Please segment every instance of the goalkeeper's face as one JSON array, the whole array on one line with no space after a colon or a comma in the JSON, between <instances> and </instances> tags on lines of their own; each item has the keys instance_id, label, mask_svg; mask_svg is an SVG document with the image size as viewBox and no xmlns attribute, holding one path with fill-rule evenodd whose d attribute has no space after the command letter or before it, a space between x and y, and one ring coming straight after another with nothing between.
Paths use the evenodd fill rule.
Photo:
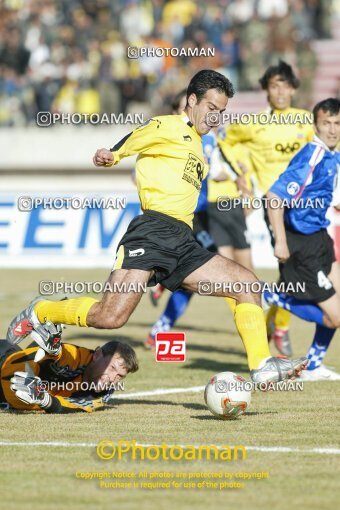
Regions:
<instances>
[{"instance_id":1,"label":"goalkeeper's face","mask_svg":"<svg viewBox=\"0 0 340 510\"><path fill-rule=\"evenodd\" d=\"M199 101L194 93L189 96L188 100L188 104L185 110L189 119L193 124L199 135L203 135L209 132L213 125L217 125L215 118L218 119L220 114L225 110L228 102L228 98L224 93L220 92L216 89L209 89Z\"/></svg>"},{"instance_id":2,"label":"goalkeeper's face","mask_svg":"<svg viewBox=\"0 0 340 510\"><path fill-rule=\"evenodd\" d=\"M123 359L118 352L113 355L108 355L104 356L102 350L99 349L94 353L92 362L87 368L84 375L84 380L91 384L91 388L95 388L96 393L109 389L110 385L114 385L126 377L128 371L125 365L124 359Z\"/></svg>"}]
</instances>

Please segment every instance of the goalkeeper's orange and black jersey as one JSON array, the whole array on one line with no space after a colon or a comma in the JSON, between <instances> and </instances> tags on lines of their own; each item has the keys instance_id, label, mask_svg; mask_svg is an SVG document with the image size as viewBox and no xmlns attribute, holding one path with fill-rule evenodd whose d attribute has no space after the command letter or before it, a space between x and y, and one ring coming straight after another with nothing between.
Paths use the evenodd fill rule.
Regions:
<instances>
[{"instance_id":1,"label":"goalkeeper's orange and black jersey","mask_svg":"<svg viewBox=\"0 0 340 510\"><path fill-rule=\"evenodd\" d=\"M5 359L1 367L0 376L2 394L8 404L15 409L42 411L38 405L29 405L19 400L10 388L11 384L10 380L17 371L25 372L27 362L34 374L47 384L48 391L52 398L52 405L45 411L52 413L67 413L80 411L91 412L97 408L105 405L105 401L111 396L112 391L108 391L94 394L89 391L81 391L84 371L91 362L93 358L94 351L86 348L76 346L71 344L63 343L61 353L57 356L46 355L39 363L33 362L38 347L29 348L12 353Z\"/></svg>"},{"instance_id":2,"label":"goalkeeper's orange and black jersey","mask_svg":"<svg viewBox=\"0 0 340 510\"><path fill-rule=\"evenodd\" d=\"M185 222L192 228L193 215L196 208L202 181L208 174L208 167L205 165L201 138L186 115L183 113L179 115L159 116L153 118L127 135L111 149L114 159L113 164L118 163L122 158L138 154L136 165L136 182L142 210L151 210L162 213Z\"/></svg>"},{"instance_id":3,"label":"goalkeeper's orange and black jersey","mask_svg":"<svg viewBox=\"0 0 340 510\"><path fill-rule=\"evenodd\" d=\"M283 111L273 110L269 112L261 112L252 118L250 124L234 123L224 127L224 136L219 138L218 142L225 156L228 160L232 159L233 147L237 144L242 144L248 152L261 192L266 193L271 186L288 165L293 156L313 138L314 134L311 114L305 110L293 108L289 108ZM268 118L268 122L263 123L263 114L265 114L264 121Z\"/></svg>"}]
</instances>

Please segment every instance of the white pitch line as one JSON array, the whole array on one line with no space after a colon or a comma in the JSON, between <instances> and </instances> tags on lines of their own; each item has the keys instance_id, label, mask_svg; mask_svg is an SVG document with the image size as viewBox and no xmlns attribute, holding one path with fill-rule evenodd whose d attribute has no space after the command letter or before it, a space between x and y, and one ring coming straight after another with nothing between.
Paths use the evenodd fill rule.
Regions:
<instances>
[{"instance_id":1,"label":"white pitch line","mask_svg":"<svg viewBox=\"0 0 340 510\"><path fill-rule=\"evenodd\" d=\"M158 395L174 394L179 393L199 392L204 390L206 386L193 386L195 387L179 388L174 388L162 389L162 388L154 390L145 391L123 394L116 394L109 400L122 399L127 399L139 397Z\"/></svg>"},{"instance_id":2,"label":"white pitch line","mask_svg":"<svg viewBox=\"0 0 340 510\"><path fill-rule=\"evenodd\" d=\"M249 450L262 452L283 453L296 453L307 454L305 453L313 454L340 455L340 449L334 448L320 448L304 449L288 447L255 446L245 446L245 450ZM61 442L56 441L54 442L26 442L4 441L0 441L0 446L37 446L68 447L96 447L98 443L83 443ZM189 445L196 448L204 446L214 446L218 449L225 449L226 445L206 445ZM162 447L162 444L148 444L136 443L136 446L140 446L146 448L151 446ZM188 445L172 444L166 444L170 448L174 446L185 448ZM234 446L228 445L229 448L234 448Z\"/></svg>"},{"instance_id":3,"label":"white pitch line","mask_svg":"<svg viewBox=\"0 0 340 510\"><path fill-rule=\"evenodd\" d=\"M256 446L245 446L246 450L249 450L262 452L285 453L306 453L315 454L338 455L340 454L340 449L334 448L320 448L304 449L288 447ZM113 399L126 399L142 397L146 396L163 395L181 393L199 392L204 390L205 386L193 386L195 387L179 388L162 388L154 390L115 395ZM28 442L6 441L0 441L0 446L36 446L69 447L96 447L98 443L83 443L61 442ZM163 446L161 445L136 443L136 445L144 447L155 446ZM220 449L226 446L221 445L213 445ZM207 445L191 445L197 448ZM180 446L185 447L185 445L168 445L169 447L174 446Z\"/></svg>"}]
</instances>

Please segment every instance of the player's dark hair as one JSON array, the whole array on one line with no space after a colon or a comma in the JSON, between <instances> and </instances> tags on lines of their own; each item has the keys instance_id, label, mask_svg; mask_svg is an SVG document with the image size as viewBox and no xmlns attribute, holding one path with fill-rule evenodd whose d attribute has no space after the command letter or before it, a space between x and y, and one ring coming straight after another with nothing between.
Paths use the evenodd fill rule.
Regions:
<instances>
[{"instance_id":1,"label":"player's dark hair","mask_svg":"<svg viewBox=\"0 0 340 510\"><path fill-rule=\"evenodd\" d=\"M291 66L285 62L280 59L278 65L268 67L263 76L258 80L263 90L268 90L269 80L275 76L279 76L282 81L286 81L295 89L299 88L300 82L296 76Z\"/></svg>"},{"instance_id":2,"label":"player's dark hair","mask_svg":"<svg viewBox=\"0 0 340 510\"><path fill-rule=\"evenodd\" d=\"M173 111L178 111L180 104L183 98L186 97L187 93L187 89L183 89L172 98L171 103L171 107Z\"/></svg>"},{"instance_id":3,"label":"player's dark hair","mask_svg":"<svg viewBox=\"0 0 340 510\"><path fill-rule=\"evenodd\" d=\"M139 367L137 358L134 349L129 345L125 343L114 340L108 342L101 347L102 352L104 357L108 355L112 356L117 353L124 359L125 365L129 373L133 373L137 371Z\"/></svg>"},{"instance_id":4,"label":"player's dark hair","mask_svg":"<svg viewBox=\"0 0 340 510\"><path fill-rule=\"evenodd\" d=\"M232 98L234 95L234 89L232 83L225 76L220 73L213 70L202 70L195 74L188 85L186 96L188 101L189 96L194 93L196 95L198 104L208 90L215 89L225 94L228 98Z\"/></svg>"},{"instance_id":5,"label":"player's dark hair","mask_svg":"<svg viewBox=\"0 0 340 510\"><path fill-rule=\"evenodd\" d=\"M316 124L319 111L321 110L324 112L328 112L332 116L338 115L339 114L340 106L340 100L336 98L328 98L316 104L313 109L313 113L314 123Z\"/></svg>"}]
</instances>

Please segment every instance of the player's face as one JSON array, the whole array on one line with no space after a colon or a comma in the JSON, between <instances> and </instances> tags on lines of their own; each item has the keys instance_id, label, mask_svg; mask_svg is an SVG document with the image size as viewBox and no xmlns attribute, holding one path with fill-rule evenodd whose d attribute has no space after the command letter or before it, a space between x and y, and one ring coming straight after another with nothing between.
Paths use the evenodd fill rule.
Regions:
<instances>
[{"instance_id":1,"label":"player's face","mask_svg":"<svg viewBox=\"0 0 340 510\"><path fill-rule=\"evenodd\" d=\"M227 106L228 100L227 96L216 89L209 89L200 101L198 102L195 94L191 94L188 99L189 108L185 109L190 120L196 129L199 135L203 135L209 132L211 128L209 124L209 116L207 115L219 114L223 112Z\"/></svg>"},{"instance_id":2,"label":"player's face","mask_svg":"<svg viewBox=\"0 0 340 510\"><path fill-rule=\"evenodd\" d=\"M295 93L295 89L286 81L282 80L282 78L278 75L270 78L268 85L267 93L268 97L268 101L270 105L273 109L280 110L285 110L291 106L292 99Z\"/></svg>"},{"instance_id":3,"label":"player's face","mask_svg":"<svg viewBox=\"0 0 340 510\"><path fill-rule=\"evenodd\" d=\"M115 353L113 356L109 355L103 356L102 350L98 349L94 354L92 363L89 365L86 378L88 383L92 383L92 389L95 384L95 391L100 392L107 388L112 384L118 383L121 380L126 377L128 371L124 364L124 360L119 353Z\"/></svg>"},{"instance_id":4,"label":"player's face","mask_svg":"<svg viewBox=\"0 0 340 510\"><path fill-rule=\"evenodd\" d=\"M322 111L324 110L319 110L317 117L317 122L315 126L316 134L331 150L335 149L337 145L340 140L340 114L336 115L332 115L328 112Z\"/></svg>"}]
</instances>

